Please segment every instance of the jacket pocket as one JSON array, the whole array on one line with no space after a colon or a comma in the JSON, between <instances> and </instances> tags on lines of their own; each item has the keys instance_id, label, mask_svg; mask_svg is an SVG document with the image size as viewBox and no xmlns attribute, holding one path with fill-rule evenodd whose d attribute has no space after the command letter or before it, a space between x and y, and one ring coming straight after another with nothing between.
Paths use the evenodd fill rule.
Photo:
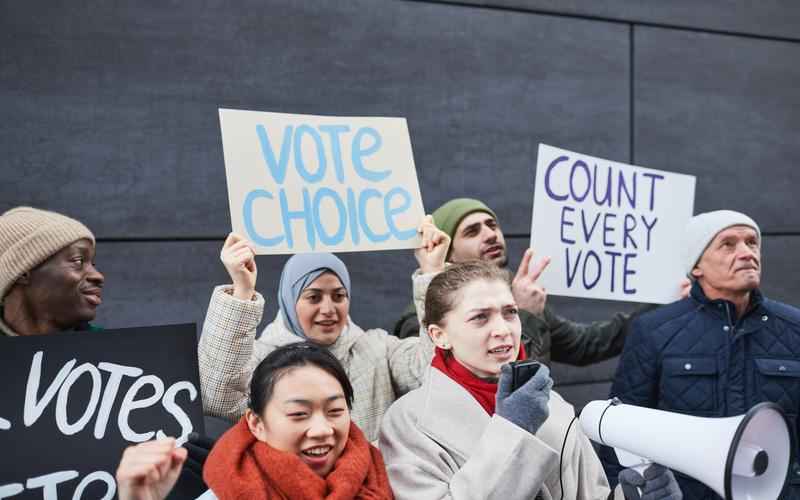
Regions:
<instances>
[{"instance_id":1,"label":"jacket pocket","mask_svg":"<svg viewBox=\"0 0 800 500\"><path fill-rule=\"evenodd\" d=\"M717 403L718 368L716 359L711 357L675 357L664 359L662 363L662 374L660 382L660 408L666 410L673 410L700 415L711 415L717 412Z\"/></svg>"},{"instance_id":2,"label":"jacket pocket","mask_svg":"<svg viewBox=\"0 0 800 500\"><path fill-rule=\"evenodd\" d=\"M763 358L755 358L757 398L761 400L775 402L782 406L787 413L796 414L800 399L800 361L789 359Z\"/></svg>"}]
</instances>

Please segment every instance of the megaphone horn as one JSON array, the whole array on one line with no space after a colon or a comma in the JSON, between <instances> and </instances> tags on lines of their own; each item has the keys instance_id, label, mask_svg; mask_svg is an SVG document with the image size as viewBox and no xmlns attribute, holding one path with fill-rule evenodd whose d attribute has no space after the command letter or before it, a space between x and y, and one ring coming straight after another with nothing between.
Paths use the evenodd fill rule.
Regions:
<instances>
[{"instance_id":1,"label":"megaphone horn","mask_svg":"<svg viewBox=\"0 0 800 500\"><path fill-rule=\"evenodd\" d=\"M690 476L705 484L726 500L761 500L778 498L784 486L793 456L794 445L789 423L781 407L774 403L761 403L753 407L745 414L733 417L705 418L624 404L615 399L606 401L592 401L583 408L580 419L584 433L592 440L615 448L621 465L628 468L650 460Z\"/></svg>"}]
</instances>

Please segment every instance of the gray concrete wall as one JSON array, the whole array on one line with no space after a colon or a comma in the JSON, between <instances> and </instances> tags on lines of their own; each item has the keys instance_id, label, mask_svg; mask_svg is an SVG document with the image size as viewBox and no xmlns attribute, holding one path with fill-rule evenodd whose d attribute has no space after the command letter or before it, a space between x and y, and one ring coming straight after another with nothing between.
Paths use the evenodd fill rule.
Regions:
<instances>
[{"instance_id":1,"label":"gray concrete wall","mask_svg":"<svg viewBox=\"0 0 800 500\"><path fill-rule=\"evenodd\" d=\"M202 321L212 287L227 277L218 259L219 248L230 227L217 107L302 113L407 116L425 206L430 210L453 196L481 197L499 213L515 265L528 242L536 146L543 142L593 155L698 176L696 211L730 207L753 214L764 230L764 291L778 300L800 304L800 287L792 258L800 248L800 217L794 191L799 184L800 61L800 7L793 1L745 2L568 1L511 0L446 2L397 0L194 2L0 2L0 211L23 203L64 212L85 221L99 236L98 265L107 277L106 299L97 320L108 327ZM363 326L389 328L410 297L411 252L344 255L355 284L352 316ZM559 389L577 405L606 395L615 365L614 360L588 368L555 367ZM632 310L631 304L552 297L549 302L563 315L578 320L604 319L617 309ZM274 295L283 257L259 257L259 290L269 298L265 319L275 316Z\"/></svg>"}]
</instances>

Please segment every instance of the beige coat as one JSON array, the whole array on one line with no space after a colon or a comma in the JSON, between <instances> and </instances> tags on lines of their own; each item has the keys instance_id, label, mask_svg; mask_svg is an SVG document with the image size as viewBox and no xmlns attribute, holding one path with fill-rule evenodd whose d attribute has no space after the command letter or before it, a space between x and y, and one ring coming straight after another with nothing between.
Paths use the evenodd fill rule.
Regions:
<instances>
[{"instance_id":1,"label":"beige coat","mask_svg":"<svg viewBox=\"0 0 800 500\"><path fill-rule=\"evenodd\" d=\"M288 330L279 314L256 341L256 328L260 321L264 305L264 298L258 293L253 301L238 300L229 293L231 287L217 287L213 292L198 349L201 390L205 414L237 421L248 405L250 379L254 369L267 355L278 347L303 340ZM381 420L386 410L396 398L419 386L433 355L433 345L427 335L402 340L378 329L364 331L348 318L348 325L334 344L327 348L342 364L354 389L354 400L351 417L372 443L377 440ZM432 276L415 280L415 285L426 287Z\"/></svg>"},{"instance_id":2,"label":"beige coat","mask_svg":"<svg viewBox=\"0 0 800 500\"><path fill-rule=\"evenodd\" d=\"M380 434L380 448L385 460L392 488L398 500L478 499L533 500L539 491L543 500L562 499L559 471L560 452L568 427L574 416L573 408L556 393L551 391L549 406L550 416L534 436L499 415L490 416L465 389L437 369L431 368L423 385L397 401L385 415ZM565 489L563 498L571 500L605 500L609 494L609 486L598 458L576 419L571 428L564 448L561 477Z\"/></svg>"}]
</instances>

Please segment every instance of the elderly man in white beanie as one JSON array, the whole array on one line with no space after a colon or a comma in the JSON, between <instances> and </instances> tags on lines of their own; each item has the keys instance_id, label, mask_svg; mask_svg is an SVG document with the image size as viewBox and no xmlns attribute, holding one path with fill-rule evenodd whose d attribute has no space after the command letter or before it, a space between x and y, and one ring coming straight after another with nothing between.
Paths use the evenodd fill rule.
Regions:
<instances>
[{"instance_id":1,"label":"elderly man in white beanie","mask_svg":"<svg viewBox=\"0 0 800 500\"><path fill-rule=\"evenodd\" d=\"M689 297L642 315L634 322L619 364L611 394L626 403L705 417L724 417L742 414L759 402L772 401L781 405L797 430L797 416L800 411L800 309L766 298L759 290L761 275L761 234L758 225L749 216L733 211L722 210L696 215L688 223L685 243L686 271L693 283ZM685 500L718 499L717 495L705 485L676 473ZM782 499L800 499L800 469L795 461ZM613 451L604 448L600 454L609 477L616 477L617 465Z\"/></svg>"},{"instance_id":2,"label":"elderly man in white beanie","mask_svg":"<svg viewBox=\"0 0 800 500\"><path fill-rule=\"evenodd\" d=\"M36 335L71 330L99 330L88 322L94 319L97 306L101 304L104 276L94 267L95 239L91 231L79 221L58 213L27 207L16 207L0 215L0 336Z\"/></svg>"}]
</instances>

